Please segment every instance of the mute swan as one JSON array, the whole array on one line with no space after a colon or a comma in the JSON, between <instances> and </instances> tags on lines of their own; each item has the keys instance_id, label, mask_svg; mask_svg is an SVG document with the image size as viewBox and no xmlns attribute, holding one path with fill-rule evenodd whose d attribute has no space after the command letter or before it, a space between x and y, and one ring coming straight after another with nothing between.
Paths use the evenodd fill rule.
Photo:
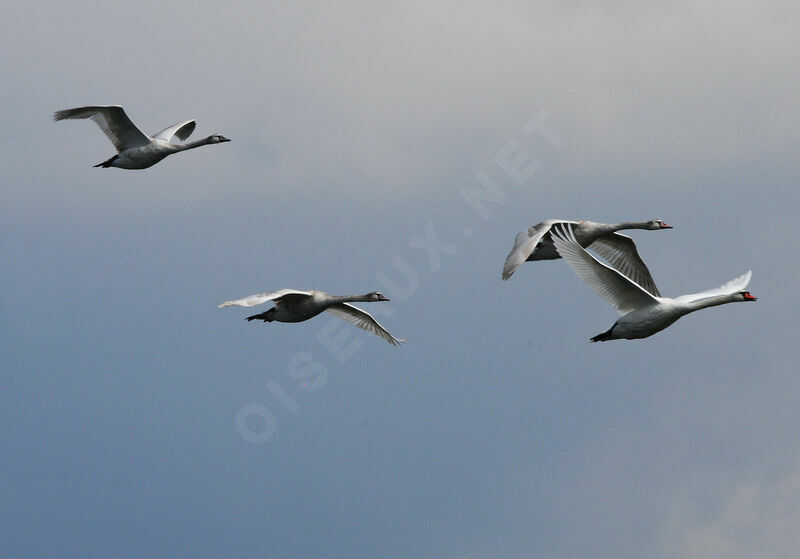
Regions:
<instances>
[{"instance_id":1,"label":"mute swan","mask_svg":"<svg viewBox=\"0 0 800 559\"><path fill-rule=\"evenodd\" d=\"M93 167L116 167L126 169L145 169L157 163L171 154L205 145L231 141L218 133L197 141L177 145L169 142L175 136L182 140L188 138L194 130L196 125L194 119L175 124L159 132L152 137L145 135L128 117L121 106L112 105L110 106L87 106L54 112L54 120L90 118L96 123L114 145L119 153Z\"/></svg>"},{"instance_id":2,"label":"mute swan","mask_svg":"<svg viewBox=\"0 0 800 559\"><path fill-rule=\"evenodd\" d=\"M588 247L597 252L619 270L630 277L654 295L658 297L659 293L646 266L638 254L634 241L629 237L616 232L625 229L641 229L652 230L669 229L673 227L658 219L642 222L626 222L615 224L607 224L588 221L577 221L549 219L531 227L517 235L514 246L504 264L502 279L506 280L526 261L557 259L561 257L553 246L550 233L553 226L557 224L571 224L576 238L582 247Z\"/></svg>"},{"instance_id":3,"label":"mute swan","mask_svg":"<svg viewBox=\"0 0 800 559\"><path fill-rule=\"evenodd\" d=\"M717 288L672 299L654 295L618 271L600 262L584 249L575 237L571 224L560 224L553 228L552 239L555 247L582 281L591 287L617 310L621 316L610 329L591 338L592 342L620 339L646 338L666 328L686 314L705 308L733 302L756 301L756 297L744 290L751 278L751 271Z\"/></svg>"},{"instance_id":4,"label":"mute swan","mask_svg":"<svg viewBox=\"0 0 800 559\"><path fill-rule=\"evenodd\" d=\"M222 303L217 307L239 306L250 307L270 301L274 301L275 307L259 314L246 317L248 321L255 320L287 322L299 322L307 320L325 311L379 336L391 344L396 345L407 340L394 337L368 313L348 303L351 302L367 302L390 301L379 292L373 292L362 295L334 296L321 291L302 291L290 289L283 289L272 293L264 293Z\"/></svg>"}]
</instances>

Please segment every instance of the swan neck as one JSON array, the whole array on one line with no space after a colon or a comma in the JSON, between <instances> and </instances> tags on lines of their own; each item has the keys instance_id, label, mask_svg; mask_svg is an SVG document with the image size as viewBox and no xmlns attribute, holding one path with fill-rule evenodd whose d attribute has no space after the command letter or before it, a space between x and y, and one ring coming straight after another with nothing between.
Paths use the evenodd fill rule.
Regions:
<instances>
[{"instance_id":1,"label":"swan neck","mask_svg":"<svg viewBox=\"0 0 800 559\"><path fill-rule=\"evenodd\" d=\"M359 295L354 295L332 296L331 298L335 303L352 302L364 302L371 301L370 296L365 294Z\"/></svg>"},{"instance_id":2,"label":"swan neck","mask_svg":"<svg viewBox=\"0 0 800 559\"><path fill-rule=\"evenodd\" d=\"M176 145L176 151L182 151L199 147L210 143L207 137L203 139Z\"/></svg>"},{"instance_id":3,"label":"swan neck","mask_svg":"<svg viewBox=\"0 0 800 559\"><path fill-rule=\"evenodd\" d=\"M724 304L734 302L738 300L738 292L736 293L724 294L697 301L690 302L688 305L691 309L693 311Z\"/></svg>"},{"instance_id":4,"label":"swan neck","mask_svg":"<svg viewBox=\"0 0 800 559\"><path fill-rule=\"evenodd\" d=\"M612 231L626 230L631 229L648 229L648 222L622 222L610 226L613 228Z\"/></svg>"}]
</instances>

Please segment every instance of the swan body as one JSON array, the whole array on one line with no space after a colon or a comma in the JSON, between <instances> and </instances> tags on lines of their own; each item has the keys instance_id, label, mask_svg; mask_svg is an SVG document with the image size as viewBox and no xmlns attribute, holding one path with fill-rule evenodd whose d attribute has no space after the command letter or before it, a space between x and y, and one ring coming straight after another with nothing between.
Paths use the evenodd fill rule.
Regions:
<instances>
[{"instance_id":1,"label":"swan body","mask_svg":"<svg viewBox=\"0 0 800 559\"><path fill-rule=\"evenodd\" d=\"M701 309L733 302L756 301L756 297L744 290L751 278L751 271L717 288L672 299L655 295L619 271L602 263L585 250L574 234L571 224L559 224L552 229L552 240L555 248L582 281L591 287L617 310L621 316L609 330L591 338L592 342L613 340L646 338L666 328L683 316Z\"/></svg>"},{"instance_id":2,"label":"swan body","mask_svg":"<svg viewBox=\"0 0 800 559\"><path fill-rule=\"evenodd\" d=\"M669 229L673 227L658 219L641 222L625 222L614 224L599 223L585 220L579 221L548 219L518 234L513 248L506 259L501 278L506 281L525 261L545 260L562 258L551 241L551 229L558 224L570 224L577 242L582 246L596 251L616 268L636 281L654 295L660 294L646 266L639 255L634 242L630 237L616 232L625 229L639 229L652 230Z\"/></svg>"},{"instance_id":3,"label":"swan body","mask_svg":"<svg viewBox=\"0 0 800 559\"><path fill-rule=\"evenodd\" d=\"M363 329L381 337L394 346L406 341L393 336L368 313L350 304L350 302L373 302L390 300L377 291L361 295L335 296L321 291L304 291L289 289L283 289L275 292L256 294L241 299L227 301L217 306L221 308L232 306L250 307L273 301L275 306L265 312L247 317L248 321L254 320L286 322L302 322L326 311Z\"/></svg>"},{"instance_id":4,"label":"swan body","mask_svg":"<svg viewBox=\"0 0 800 559\"><path fill-rule=\"evenodd\" d=\"M214 134L200 140L183 144L174 144L170 141L174 136L185 141L195 129L196 124L195 120L188 120L168 127L151 137L143 133L128 117L121 106L109 105L107 106L89 106L57 111L53 117L55 121L66 119L91 119L96 123L114 145L118 153L95 167L115 167L125 169L143 169L148 168L174 153L206 145L231 141L220 134Z\"/></svg>"}]
</instances>

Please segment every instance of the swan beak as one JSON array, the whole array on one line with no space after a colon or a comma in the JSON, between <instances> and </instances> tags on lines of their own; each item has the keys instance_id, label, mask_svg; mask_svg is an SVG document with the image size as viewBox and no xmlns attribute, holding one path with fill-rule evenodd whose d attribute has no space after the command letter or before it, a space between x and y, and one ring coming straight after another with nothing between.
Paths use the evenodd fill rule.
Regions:
<instances>
[{"instance_id":1,"label":"swan beak","mask_svg":"<svg viewBox=\"0 0 800 559\"><path fill-rule=\"evenodd\" d=\"M670 229L674 227L664 222L661 223L661 228L664 229Z\"/></svg>"},{"instance_id":2,"label":"swan beak","mask_svg":"<svg viewBox=\"0 0 800 559\"><path fill-rule=\"evenodd\" d=\"M222 142L230 142L231 140L225 137L220 135L220 137L219 141Z\"/></svg>"},{"instance_id":3,"label":"swan beak","mask_svg":"<svg viewBox=\"0 0 800 559\"><path fill-rule=\"evenodd\" d=\"M380 294L378 300L381 301L390 301L390 299Z\"/></svg>"},{"instance_id":4,"label":"swan beak","mask_svg":"<svg viewBox=\"0 0 800 559\"><path fill-rule=\"evenodd\" d=\"M745 301L756 301L757 299L757 297L753 296L748 292L744 292L743 295Z\"/></svg>"}]
</instances>

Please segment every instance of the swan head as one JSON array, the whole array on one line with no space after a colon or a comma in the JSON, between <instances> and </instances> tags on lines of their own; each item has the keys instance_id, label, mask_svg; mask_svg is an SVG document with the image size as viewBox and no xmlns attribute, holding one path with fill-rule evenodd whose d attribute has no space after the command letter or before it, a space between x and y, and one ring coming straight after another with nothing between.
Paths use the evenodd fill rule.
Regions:
<instances>
[{"instance_id":1,"label":"swan head","mask_svg":"<svg viewBox=\"0 0 800 559\"><path fill-rule=\"evenodd\" d=\"M651 230L668 229L674 228L672 226L660 219L655 219L647 222L647 229Z\"/></svg>"},{"instance_id":2,"label":"swan head","mask_svg":"<svg viewBox=\"0 0 800 559\"><path fill-rule=\"evenodd\" d=\"M209 144L213 144L225 142L230 142L231 140L227 138L220 134L213 134L206 139Z\"/></svg>"},{"instance_id":3,"label":"swan head","mask_svg":"<svg viewBox=\"0 0 800 559\"><path fill-rule=\"evenodd\" d=\"M388 301L390 300L381 293L376 291L377 292L372 292L367 295L370 301Z\"/></svg>"},{"instance_id":4,"label":"swan head","mask_svg":"<svg viewBox=\"0 0 800 559\"><path fill-rule=\"evenodd\" d=\"M742 297L743 302L744 301L756 301L757 297L751 295L749 291L743 291L739 293Z\"/></svg>"}]
</instances>

